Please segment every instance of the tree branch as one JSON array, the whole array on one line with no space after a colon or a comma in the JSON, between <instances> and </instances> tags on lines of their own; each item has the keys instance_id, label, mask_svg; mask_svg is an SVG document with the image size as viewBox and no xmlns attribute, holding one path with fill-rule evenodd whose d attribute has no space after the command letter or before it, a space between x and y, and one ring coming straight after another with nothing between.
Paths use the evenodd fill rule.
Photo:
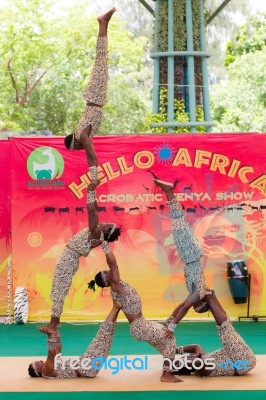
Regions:
<instances>
[{"instance_id":1,"label":"tree branch","mask_svg":"<svg viewBox=\"0 0 266 400\"><path fill-rule=\"evenodd\" d=\"M29 96L36 87L41 81L42 79L52 67L53 66L57 63L55 62L56 63L52 63L39 77L33 84L32 86L28 87L28 80L26 80L26 82L24 94L19 103L19 105L23 106L24 105L27 103L28 99Z\"/></svg>"},{"instance_id":2,"label":"tree branch","mask_svg":"<svg viewBox=\"0 0 266 400\"><path fill-rule=\"evenodd\" d=\"M12 84L15 90L16 98L16 103L19 104L20 104L19 93L18 87L14 76L12 72L11 63L13 56L9 59L9 60L7 64L7 68L11 79Z\"/></svg>"},{"instance_id":3,"label":"tree branch","mask_svg":"<svg viewBox=\"0 0 266 400\"><path fill-rule=\"evenodd\" d=\"M26 79L24 94L23 97L19 100L17 101L21 107L27 103L29 96L36 87L47 73L56 63L57 62L54 62L46 69L32 85L32 86L29 87L29 81L30 80ZM71 47L67 54L68 57L72 52L73 48L74 47ZM35 72L36 74L38 70L41 65L39 64L35 70Z\"/></svg>"}]
</instances>

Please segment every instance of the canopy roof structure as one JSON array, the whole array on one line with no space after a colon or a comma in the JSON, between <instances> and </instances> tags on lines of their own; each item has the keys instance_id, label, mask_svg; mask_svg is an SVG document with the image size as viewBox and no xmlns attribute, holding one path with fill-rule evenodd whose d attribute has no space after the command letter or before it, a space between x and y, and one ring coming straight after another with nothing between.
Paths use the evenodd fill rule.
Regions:
<instances>
[{"instance_id":1,"label":"canopy roof structure","mask_svg":"<svg viewBox=\"0 0 266 400\"><path fill-rule=\"evenodd\" d=\"M206 24L209 24L224 8L233 0L225 0L221 2L220 6L218 6L216 10L212 12L212 13L209 17L206 22ZM150 13L154 15L155 13L155 9L145 0L138 0ZM151 0L155 2L157 0Z\"/></svg>"},{"instance_id":2,"label":"canopy roof structure","mask_svg":"<svg viewBox=\"0 0 266 400\"><path fill-rule=\"evenodd\" d=\"M192 132L205 131L209 132L215 124L211 121L207 59L212 55L206 51L205 29L207 24L211 23L218 14L229 4L231 0L223 0L218 8L209 14L205 23L205 0L138 0L154 18L154 44L151 56L154 60L153 105L153 113L160 116L158 121L151 124L151 128L163 128L171 132L176 132L184 129ZM178 115L177 107L180 103L186 112L185 120Z\"/></svg>"}]
</instances>

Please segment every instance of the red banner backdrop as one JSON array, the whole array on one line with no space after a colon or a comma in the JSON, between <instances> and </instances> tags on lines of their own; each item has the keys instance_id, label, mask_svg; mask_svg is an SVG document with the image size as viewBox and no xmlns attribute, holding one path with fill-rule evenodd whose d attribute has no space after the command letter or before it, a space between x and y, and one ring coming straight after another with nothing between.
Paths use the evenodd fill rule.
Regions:
<instances>
[{"instance_id":1,"label":"red banner backdrop","mask_svg":"<svg viewBox=\"0 0 266 400\"><path fill-rule=\"evenodd\" d=\"M186 294L183 272L183 265L174 247L165 196L154 185L150 169L163 180L179 181L175 191L187 217L197 236L202 242L205 256L202 260L209 286L213 287L231 316L245 314L246 305L234 305L229 291L226 273L226 263L231 260L245 259L252 278L251 311L259 315L266 312L265 263L266 236L265 231L266 205L266 134L199 134L194 135L146 135L94 137L93 141L97 152L102 183L97 189L100 221L113 221L122 227L122 236L113 246L123 279L134 285L142 297L144 315L150 318L165 317ZM87 225L86 200L86 186L89 180L87 163L84 151L72 152L65 149L62 138L15 138L11 139L12 183L12 236L14 286L27 286L30 302L30 320L46 319L50 313L51 303L49 297L53 272L57 258L71 236ZM101 319L105 316L111 304L108 290L92 292L87 290L87 283L101 268L106 268L105 259L100 249L94 249L87 258L81 258L80 267L73 281L71 289L66 301L63 319ZM192 310L187 316L194 316Z\"/></svg>"},{"instance_id":2,"label":"red banner backdrop","mask_svg":"<svg viewBox=\"0 0 266 400\"><path fill-rule=\"evenodd\" d=\"M0 178L0 314L5 314L7 309L7 267L8 261L11 257L11 227L10 206L11 184L11 173L10 150L10 142L8 141L0 140L1 155L0 156L0 165L1 169Z\"/></svg>"}]
</instances>

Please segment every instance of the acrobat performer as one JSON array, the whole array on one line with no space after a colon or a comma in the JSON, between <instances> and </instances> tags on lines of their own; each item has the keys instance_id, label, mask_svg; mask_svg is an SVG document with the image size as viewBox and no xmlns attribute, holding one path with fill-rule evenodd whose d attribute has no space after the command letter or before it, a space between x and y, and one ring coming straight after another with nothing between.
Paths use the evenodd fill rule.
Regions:
<instances>
[{"instance_id":1,"label":"acrobat performer","mask_svg":"<svg viewBox=\"0 0 266 400\"><path fill-rule=\"evenodd\" d=\"M194 235L190 226L185 218L181 207L174 196L174 185L170 183L162 181L158 179L154 179L154 183L164 191L167 199L171 221L172 232L177 251L185 264L184 271L185 278L188 291L192 294L196 289L199 294L200 301L194 306L195 311L199 312L203 312L209 309L208 305L202 300L206 293L209 289L206 285L201 259L203 255L202 249L200 243Z\"/></svg>"},{"instance_id":2,"label":"acrobat performer","mask_svg":"<svg viewBox=\"0 0 266 400\"><path fill-rule=\"evenodd\" d=\"M95 290L95 283L100 287L111 287L111 297L120 304L122 310L130 324L130 330L131 334L136 340L148 342L160 352L164 359L163 366L163 371L160 380L164 382L174 383L182 381L171 374L172 367L169 359L172 363L178 350L173 333L177 323L186 315L188 311L198 300L198 293L196 292L188 296L186 300L177 306L171 315L171 321L165 324L161 324L156 322L147 320L143 317L142 310L142 305L140 297L136 290L128 283L120 279L120 275L116 259L113 253L109 248L108 243L104 242L107 264L110 270L104 270L99 272L92 281L88 284L89 288Z\"/></svg>"},{"instance_id":3,"label":"acrobat performer","mask_svg":"<svg viewBox=\"0 0 266 400\"><path fill-rule=\"evenodd\" d=\"M100 223L98 217L96 194L95 189L96 181L92 181L88 187L87 201L87 205L89 228L86 228L80 231L71 238L61 254L56 264L52 284L51 295L52 305L51 318L49 324L40 328L40 331L47 334L50 332L57 330L60 324L60 317L63 311L64 302L70 288L73 278L79 267L79 260L81 256L87 257L92 249L102 244L103 241L112 242L117 240L121 233L121 229L111 222L106 222Z\"/></svg>"},{"instance_id":4,"label":"acrobat performer","mask_svg":"<svg viewBox=\"0 0 266 400\"><path fill-rule=\"evenodd\" d=\"M222 376L235 376L244 375L250 372L256 365L256 357L251 349L240 335L236 332L223 308L215 295L214 291L210 291L212 292L204 297L215 319L218 332L223 347L217 350L207 353L205 353L200 345L187 345L182 347L182 353L191 353L188 358L192 364L189 368L185 367L175 371L179 375L190 375L192 372L199 376L211 377ZM213 360L214 368L210 369L206 368L204 360L208 358ZM195 369L193 365L193 360L194 360Z\"/></svg>"},{"instance_id":5,"label":"acrobat performer","mask_svg":"<svg viewBox=\"0 0 266 400\"><path fill-rule=\"evenodd\" d=\"M61 344L60 333L57 331L48 333L48 353L46 361L35 361L29 365L28 372L31 377L41 377L49 379L69 379L83 377L94 378L99 373L101 362L96 359L94 364L93 359L104 358L108 356L111 346L116 326L116 322L120 309L119 305L113 301L113 307L106 319L101 325L96 335L87 349L79 358L78 363L72 363L71 359L64 361L59 354L61 354Z\"/></svg>"},{"instance_id":6,"label":"acrobat performer","mask_svg":"<svg viewBox=\"0 0 266 400\"><path fill-rule=\"evenodd\" d=\"M66 136L65 139L65 146L71 150L80 150L85 149L91 174L91 179L98 179L97 170L98 161L93 150L92 152L93 144L91 138L96 134L100 126L102 120L103 112L102 108L106 102L107 94L108 72L108 46L107 35L108 25L111 18L116 9L112 8L106 13L98 17L99 29L96 47L96 57L92 73L83 94L83 96L86 101L86 107L84 112L74 133Z\"/></svg>"}]
</instances>

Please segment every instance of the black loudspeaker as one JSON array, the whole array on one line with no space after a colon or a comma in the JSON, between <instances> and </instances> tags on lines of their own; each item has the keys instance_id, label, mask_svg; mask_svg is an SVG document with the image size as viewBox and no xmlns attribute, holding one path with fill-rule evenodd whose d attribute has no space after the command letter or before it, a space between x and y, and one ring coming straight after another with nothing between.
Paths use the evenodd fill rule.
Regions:
<instances>
[{"instance_id":1,"label":"black loudspeaker","mask_svg":"<svg viewBox=\"0 0 266 400\"><path fill-rule=\"evenodd\" d=\"M247 302L247 300L249 289L249 279L248 272L245 260L236 260L227 263L227 274L228 282L230 290L233 300L235 304L242 304Z\"/></svg>"}]
</instances>

